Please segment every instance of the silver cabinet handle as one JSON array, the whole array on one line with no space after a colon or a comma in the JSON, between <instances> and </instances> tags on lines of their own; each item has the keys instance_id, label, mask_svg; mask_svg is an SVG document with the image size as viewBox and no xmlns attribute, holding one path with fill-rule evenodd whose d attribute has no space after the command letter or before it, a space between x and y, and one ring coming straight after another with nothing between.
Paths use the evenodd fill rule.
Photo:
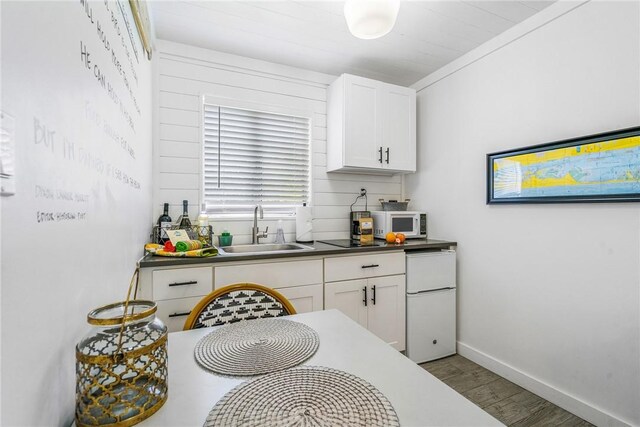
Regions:
<instances>
[{"instance_id":1,"label":"silver cabinet handle","mask_svg":"<svg viewBox=\"0 0 640 427\"><path fill-rule=\"evenodd\" d=\"M381 146L378 151L379 151L379 161L382 165L383 161L383 157L382 150L383 152L383 147Z\"/></svg>"},{"instance_id":2,"label":"silver cabinet handle","mask_svg":"<svg viewBox=\"0 0 640 427\"><path fill-rule=\"evenodd\" d=\"M390 149L391 148L387 147L386 152L386 163L389 164L390 154Z\"/></svg>"}]
</instances>

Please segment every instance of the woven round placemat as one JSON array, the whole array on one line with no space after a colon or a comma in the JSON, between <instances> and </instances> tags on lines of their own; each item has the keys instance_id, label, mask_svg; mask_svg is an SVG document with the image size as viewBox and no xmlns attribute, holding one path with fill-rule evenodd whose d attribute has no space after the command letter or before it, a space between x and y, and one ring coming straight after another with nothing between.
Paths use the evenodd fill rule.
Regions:
<instances>
[{"instance_id":1,"label":"woven round placemat","mask_svg":"<svg viewBox=\"0 0 640 427\"><path fill-rule=\"evenodd\" d=\"M387 398L372 385L360 378L348 373L330 368L315 366L304 366L266 375L241 384L230 391L213 407L204 423L204 427L241 425L245 427L296 426L335 426L394 427L400 425L397 415Z\"/></svg>"},{"instance_id":2,"label":"woven round placemat","mask_svg":"<svg viewBox=\"0 0 640 427\"><path fill-rule=\"evenodd\" d=\"M231 376L251 376L283 370L301 364L315 353L319 345L319 339L317 333L310 327L299 322L273 318L271 319L258 319L240 322L224 326L202 338L195 346L194 354L197 363L205 369L214 373Z\"/></svg>"}]
</instances>

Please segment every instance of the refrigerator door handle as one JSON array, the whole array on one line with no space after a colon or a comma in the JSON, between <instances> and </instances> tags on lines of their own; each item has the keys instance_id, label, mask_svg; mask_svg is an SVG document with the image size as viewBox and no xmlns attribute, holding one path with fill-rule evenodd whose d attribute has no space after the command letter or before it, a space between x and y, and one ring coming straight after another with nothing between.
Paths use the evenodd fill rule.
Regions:
<instances>
[{"instance_id":1,"label":"refrigerator door handle","mask_svg":"<svg viewBox=\"0 0 640 427\"><path fill-rule=\"evenodd\" d=\"M441 287L443 288L429 289L416 292L407 292L407 295L418 295L433 292L446 290L450 290L457 289L454 287Z\"/></svg>"}]
</instances>

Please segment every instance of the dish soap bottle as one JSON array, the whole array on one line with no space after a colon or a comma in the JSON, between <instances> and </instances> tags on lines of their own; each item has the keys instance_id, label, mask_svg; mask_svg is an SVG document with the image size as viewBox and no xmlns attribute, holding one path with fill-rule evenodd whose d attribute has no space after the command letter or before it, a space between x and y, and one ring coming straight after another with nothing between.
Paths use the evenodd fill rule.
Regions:
<instances>
[{"instance_id":1,"label":"dish soap bottle","mask_svg":"<svg viewBox=\"0 0 640 427\"><path fill-rule=\"evenodd\" d=\"M206 212L206 204L202 202L201 207L201 211L198 217L197 218L197 224L201 227L208 227L209 223L209 218Z\"/></svg>"},{"instance_id":2,"label":"dish soap bottle","mask_svg":"<svg viewBox=\"0 0 640 427\"><path fill-rule=\"evenodd\" d=\"M207 246L211 245L211 231L209 225L209 218L206 212L206 204L202 202L201 207L201 211L198 217L197 216L198 234L199 239L203 244L203 245Z\"/></svg>"},{"instance_id":3,"label":"dish soap bottle","mask_svg":"<svg viewBox=\"0 0 640 427\"><path fill-rule=\"evenodd\" d=\"M284 244L285 240L283 228L283 224L282 220L278 220L276 236L275 241L276 244Z\"/></svg>"},{"instance_id":4,"label":"dish soap bottle","mask_svg":"<svg viewBox=\"0 0 640 427\"><path fill-rule=\"evenodd\" d=\"M219 246L223 247L232 245L232 240L233 236L225 229L218 237L219 242Z\"/></svg>"}]
</instances>

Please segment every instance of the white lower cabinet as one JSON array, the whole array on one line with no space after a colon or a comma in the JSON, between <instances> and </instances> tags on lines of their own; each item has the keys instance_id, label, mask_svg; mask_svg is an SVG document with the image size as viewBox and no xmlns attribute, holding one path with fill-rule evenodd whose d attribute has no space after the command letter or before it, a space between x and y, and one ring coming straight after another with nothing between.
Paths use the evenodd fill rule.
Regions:
<instances>
[{"instance_id":1,"label":"white lower cabinet","mask_svg":"<svg viewBox=\"0 0 640 427\"><path fill-rule=\"evenodd\" d=\"M156 315L168 328L169 333L183 330L184 323L191 309L205 296L213 291L213 267L209 266L188 267L156 268L142 268L140 272L138 298L152 300L157 303L157 310Z\"/></svg>"},{"instance_id":2,"label":"white lower cabinet","mask_svg":"<svg viewBox=\"0 0 640 427\"><path fill-rule=\"evenodd\" d=\"M316 285L311 285L283 288L276 288L276 290L288 299L294 307L297 313L304 313L323 310L323 288L322 284L314 284Z\"/></svg>"},{"instance_id":3,"label":"white lower cabinet","mask_svg":"<svg viewBox=\"0 0 640 427\"><path fill-rule=\"evenodd\" d=\"M356 280L328 283L325 284L325 309L338 309L353 320L366 328L368 324L367 317L368 311L365 302L365 292L367 292L368 286L367 279Z\"/></svg>"},{"instance_id":4,"label":"white lower cabinet","mask_svg":"<svg viewBox=\"0 0 640 427\"><path fill-rule=\"evenodd\" d=\"M261 263L226 265L215 268L215 276L214 285L215 289L231 284L248 282L260 284L276 290L287 298L293 305L297 313L304 313L314 311L319 311L323 309L323 259L312 259L311 260L281 261Z\"/></svg>"},{"instance_id":5,"label":"white lower cabinet","mask_svg":"<svg viewBox=\"0 0 640 427\"><path fill-rule=\"evenodd\" d=\"M260 284L277 289L285 287L319 284L323 283L323 259L312 259L310 260L284 261L276 261L255 263L247 263L241 264L235 263L227 265L216 266L214 284L215 289L231 284L247 282Z\"/></svg>"},{"instance_id":6,"label":"white lower cabinet","mask_svg":"<svg viewBox=\"0 0 640 427\"><path fill-rule=\"evenodd\" d=\"M405 275L397 275L393 276L372 278L368 279L368 283L371 290L370 300L368 306L368 322L367 326L370 331L398 350L405 350L405 335L406 319L405 314L406 310L405 293Z\"/></svg>"},{"instance_id":7,"label":"white lower cabinet","mask_svg":"<svg viewBox=\"0 0 640 427\"><path fill-rule=\"evenodd\" d=\"M152 272L153 288L152 292L154 300L165 300L198 296L203 296L212 291L212 285L213 269L210 267L197 267L195 268L181 268L161 270L157 270Z\"/></svg>"},{"instance_id":8,"label":"white lower cabinet","mask_svg":"<svg viewBox=\"0 0 640 427\"><path fill-rule=\"evenodd\" d=\"M138 297L158 302L157 316L167 325L170 332L181 331L189 313L202 298L214 290L230 284L252 282L275 289L291 302L297 313L302 313L337 308L398 350L405 350L405 272L404 252L373 254L290 260L278 259L266 262L229 262L203 267L141 268Z\"/></svg>"},{"instance_id":9,"label":"white lower cabinet","mask_svg":"<svg viewBox=\"0 0 640 427\"><path fill-rule=\"evenodd\" d=\"M325 280L334 280L324 284L325 299L325 309L338 309L398 350L405 350L405 315L406 311L405 292L405 279L404 252L399 253L361 255L357 256L327 258L325 262ZM363 277L353 280L343 280L358 277Z\"/></svg>"},{"instance_id":10,"label":"white lower cabinet","mask_svg":"<svg viewBox=\"0 0 640 427\"><path fill-rule=\"evenodd\" d=\"M169 332L174 332L183 330L185 322L190 312L203 297L204 296L194 297L157 301L157 310L156 314L163 322L167 327Z\"/></svg>"},{"instance_id":11,"label":"white lower cabinet","mask_svg":"<svg viewBox=\"0 0 640 427\"><path fill-rule=\"evenodd\" d=\"M349 256L333 257L325 259L325 282L331 282L382 276L387 276L405 273L405 256L404 252L398 252L386 254L373 254Z\"/></svg>"},{"instance_id":12,"label":"white lower cabinet","mask_svg":"<svg viewBox=\"0 0 640 427\"><path fill-rule=\"evenodd\" d=\"M327 283L325 285L325 309L338 309L395 348L400 351L405 350L405 274L391 276Z\"/></svg>"}]
</instances>

